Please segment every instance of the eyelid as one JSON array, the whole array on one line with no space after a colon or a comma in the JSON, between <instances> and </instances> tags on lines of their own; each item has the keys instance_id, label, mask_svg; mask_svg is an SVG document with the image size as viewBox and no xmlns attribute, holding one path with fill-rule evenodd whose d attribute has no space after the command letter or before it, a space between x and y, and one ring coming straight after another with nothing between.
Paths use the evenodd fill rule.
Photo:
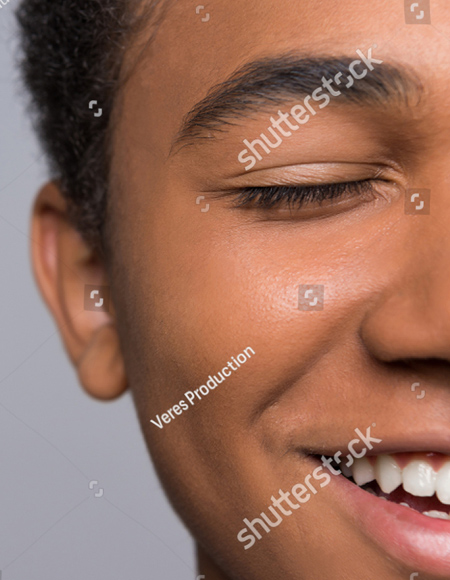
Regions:
<instances>
[{"instance_id":1,"label":"eyelid","mask_svg":"<svg viewBox=\"0 0 450 580\"><path fill-rule=\"evenodd\" d=\"M295 184L304 185L323 183L350 182L368 179L390 179L394 181L402 181L402 171L391 163L382 161L378 162L336 161L325 162L302 163L263 168L247 174L241 173L225 180L222 187L217 183L215 189L216 191L242 188L252 186L291 185ZM205 190L211 191L211 186L207 185Z\"/></svg>"},{"instance_id":2,"label":"eyelid","mask_svg":"<svg viewBox=\"0 0 450 580\"><path fill-rule=\"evenodd\" d=\"M254 207L262 210L267 209L274 209L284 206L290 209L300 209L306 205L313 203L321 203L325 201L338 200L348 196L355 197L374 193L374 179L367 179L358 181L325 183L310 185L277 185L239 188L231 191L221 193L219 197L234 197L233 206L237 208Z\"/></svg>"},{"instance_id":3,"label":"eyelid","mask_svg":"<svg viewBox=\"0 0 450 580\"><path fill-rule=\"evenodd\" d=\"M315 164L303 165L299 167L285 167L279 175L273 172L268 173L266 178L270 183L275 179L281 184L287 184L310 185L336 183L341 182L353 182L362 181L368 179L376 179L384 169L378 167L336 163ZM263 175L259 175L258 180L261 184Z\"/></svg>"}]
</instances>

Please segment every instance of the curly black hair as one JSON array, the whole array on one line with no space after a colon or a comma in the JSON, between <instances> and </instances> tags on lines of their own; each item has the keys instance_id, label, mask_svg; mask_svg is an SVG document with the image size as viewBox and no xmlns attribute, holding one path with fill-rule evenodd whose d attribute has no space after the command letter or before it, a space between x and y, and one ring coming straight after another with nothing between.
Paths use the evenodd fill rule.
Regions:
<instances>
[{"instance_id":1,"label":"curly black hair","mask_svg":"<svg viewBox=\"0 0 450 580\"><path fill-rule=\"evenodd\" d=\"M111 150L112 113L117 94L126 79L122 69L124 55L132 37L141 31L146 24L152 24L147 43L151 41L163 17L166 0L23 0L16 11L21 47L19 62L24 84L30 95L29 111L48 162L51 178L57 182L67 202L71 221L90 245L101 250L104 246L103 234L106 219Z\"/></svg>"}]
</instances>

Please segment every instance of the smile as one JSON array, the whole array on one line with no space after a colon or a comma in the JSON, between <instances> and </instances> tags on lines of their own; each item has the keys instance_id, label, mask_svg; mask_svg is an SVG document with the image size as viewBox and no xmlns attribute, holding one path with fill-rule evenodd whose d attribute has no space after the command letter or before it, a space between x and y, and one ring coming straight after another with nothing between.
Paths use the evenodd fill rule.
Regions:
<instances>
[{"instance_id":1,"label":"smile","mask_svg":"<svg viewBox=\"0 0 450 580\"><path fill-rule=\"evenodd\" d=\"M327 457L328 467L333 476L327 491L338 495L337 510L349 510L361 533L379 545L388 555L414 571L450 577L450 455L436 452L404 452L382 453L356 459L349 467L335 460L332 455L320 457L314 454L313 458L322 464Z\"/></svg>"},{"instance_id":2,"label":"smile","mask_svg":"<svg viewBox=\"0 0 450 580\"><path fill-rule=\"evenodd\" d=\"M345 477L370 493L387 500L415 510L427 516L441 519L450 520L450 457L442 454L428 453L403 453L401 454L372 456L356 459L353 465L348 468L343 466L342 470Z\"/></svg>"}]
</instances>

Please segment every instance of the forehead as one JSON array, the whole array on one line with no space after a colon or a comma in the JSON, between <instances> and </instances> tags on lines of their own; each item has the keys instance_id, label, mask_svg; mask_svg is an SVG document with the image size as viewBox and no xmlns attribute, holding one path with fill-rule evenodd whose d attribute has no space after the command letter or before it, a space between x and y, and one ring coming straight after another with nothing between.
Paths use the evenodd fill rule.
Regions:
<instances>
[{"instance_id":1,"label":"forehead","mask_svg":"<svg viewBox=\"0 0 450 580\"><path fill-rule=\"evenodd\" d=\"M191 108L206 96L209 90L226 79L238 68L251 61L292 51L311 56L315 54L356 57L356 50L378 45L377 54L387 62L396 62L413 68L423 80L448 78L449 68L446 56L450 48L450 9L447 0L436 0L433 5L433 19L440 24L440 31L434 26L415 26L405 24L405 8L403 2L394 3L390 0L324 0L313 2L306 0L210 0L204 8L195 1L169 0L166 12L156 35L151 43L139 42L128 51L127 59L131 61L139 57L137 65L123 92L118 126L126 124L129 139L138 146L151 151L159 160L166 159L182 121ZM428 50L418 50L418 46L426 46Z\"/></svg>"}]
</instances>

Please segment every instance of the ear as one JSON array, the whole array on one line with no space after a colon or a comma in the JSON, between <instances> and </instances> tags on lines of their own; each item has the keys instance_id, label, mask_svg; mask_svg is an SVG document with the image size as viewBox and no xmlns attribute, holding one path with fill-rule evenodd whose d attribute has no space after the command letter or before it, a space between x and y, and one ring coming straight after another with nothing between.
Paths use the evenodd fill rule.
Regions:
<instances>
[{"instance_id":1,"label":"ear","mask_svg":"<svg viewBox=\"0 0 450 580\"><path fill-rule=\"evenodd\" d=\"M124 365L118 336L105 266L98 254L93 251L69 222L66 203L57 185L52 182L45 185L38 194L33 207L31 229L31 252L34 274L43 297L57 324L67 352L77 371L81 384L90 395L102 399L113 399L126 391L126 379Z\"/></svg>"}]
</instances>

